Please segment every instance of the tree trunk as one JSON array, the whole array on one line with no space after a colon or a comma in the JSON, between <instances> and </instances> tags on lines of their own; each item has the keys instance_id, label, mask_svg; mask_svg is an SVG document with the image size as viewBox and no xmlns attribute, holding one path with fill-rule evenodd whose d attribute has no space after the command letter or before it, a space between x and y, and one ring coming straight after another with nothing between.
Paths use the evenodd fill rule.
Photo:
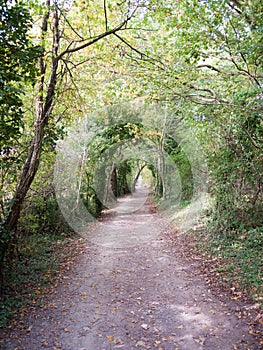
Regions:
<instances>
[{"instance_id":1,"label":"tree trunk","mask_svg":"<svg viewBox=\"0 0 263 350\"><path fill-rule=\"evenodd\" d=\"M1 232L0 259L0 288L2 291L3 281L3 267L5 254L8 247L9 242L15 231L20 215L22 204L34 179L39 166L39 162L41 153L45 128L48 124L48 120L50 116L53 104L54 95L56 84L57 71L58 65L57 54L59 39L57 35L53 35L52 65L52 69L45 102L43 102L44 82L45 67L42 55L39 59L40 80L38 86L38 95L36 103L36 119L33 139L30 146L27 158L24 165L17 188L12 200L7 216L2 224ZM42 36L47 29L47 21L49 16L50 0L46 0L47 12L43 15L42 28ZM54 11L54 25L53 34L58 33L58 13L56 9Z\"/></svg>"},{"instance_id":2,"label":"tree trunk","mask_svg":"<svg viewBox=\"0 0 263 350\"><path fill-rule=\"evenodd\" d=\"M135 191L135 187L138 180L142 171L146 166L146 163L144 163L138 170L132 185L131 192L133 193Z\"/></svg>"}]
</instances>

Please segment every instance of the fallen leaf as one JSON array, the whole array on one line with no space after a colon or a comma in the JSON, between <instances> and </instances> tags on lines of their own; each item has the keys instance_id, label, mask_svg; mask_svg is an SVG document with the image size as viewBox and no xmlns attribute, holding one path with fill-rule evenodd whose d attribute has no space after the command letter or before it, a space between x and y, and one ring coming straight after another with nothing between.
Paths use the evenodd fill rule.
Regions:
<instances>
[{"instance_id":1,"label":"fallen leaf","mask_svg":"<svg viewBox=\"0 0 263 350\"><path fill-rule=\"evenodd\" d=\"M33 326L31 325L30 325L27 330L27 332L30 332L31 331Z\"/></svg>"},{"instance_id":2,"label":"fallen leaf","mask_svg":"<svg viewBox=\"0 0 263 350\"><path fill-rule=\"evenodd\" d=\"M146 330L150 329L148 328L150 327L146 324L142 324L141 327Z\"/></svg>"},{"instance_id":3,"label":"fallen leaf","mask_svg":"<svg viewBox=\"0 0 263 350\"><path fill-rule=\"evenodd\" d=\"M161 342L162 341L156 340L154 343L155 346L159 345Z\"/></svg>"},{"instance_id":4,"label":"fallen leaf","mask_svg":"<svg viewBox=\"0 0 263 350\"><path fill-rule=\"evenodd\" d=\"M140 340L140 342L139 340L136 344L136 347L140 347L138 346L143 347L145 346L145 342Z\"/></svg>"}]
</instances>

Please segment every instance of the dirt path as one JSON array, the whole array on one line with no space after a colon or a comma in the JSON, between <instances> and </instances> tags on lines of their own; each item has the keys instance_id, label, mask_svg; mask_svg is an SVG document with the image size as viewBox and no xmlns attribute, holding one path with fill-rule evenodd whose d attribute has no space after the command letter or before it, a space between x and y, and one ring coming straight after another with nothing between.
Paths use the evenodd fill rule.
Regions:
<instances>
[{"instance_id":1,"label":"dirt path","mask_svg":"<svg viewBox=\"0 0 263 350\"><path fill-rule=\"evenodd\" d=\"M111 215L105 217L101 222L97 223L87 242L85 250L72 270L63 276L55 289L44 296L42 307L37 307L6 335L4 349L20 349L33 350L40 349L101 350L118 349L197 350L202 349L217 350L243 349L258 350L259 346L253 335L249 333L249 326L244 319L238 319L231 305L226 305L211 293L202 277L196 275L195 262L182 263L179 257L177 248L164 238L164 223L157 213L152 213L149 202L143 204L147 196L147 191L139 191L137 196L129 196L122 200Z\"/></svg>"}]
</instances>

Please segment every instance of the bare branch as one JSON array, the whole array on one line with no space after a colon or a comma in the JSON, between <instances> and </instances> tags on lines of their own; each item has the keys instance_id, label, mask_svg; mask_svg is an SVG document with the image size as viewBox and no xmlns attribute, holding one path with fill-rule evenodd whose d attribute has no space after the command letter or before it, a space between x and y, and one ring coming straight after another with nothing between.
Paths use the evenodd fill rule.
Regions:
<instances>
[{"instance_id":1,"label":"bare branch","mask_svg":"<svg viewBox=\"0 0 263 350\"><path fill-rule=\"evenodd\" d=\"M263 151L263 148L256 144L249 132L248 133L247 129L244 129L244 130L253 146L258 149L262 151Z\"/></svg>"},{"instance_id":2,"label":"bare branch","mask_svg":"<svg viewBox=\"0 0 263 350\"><path fill-rule=\"evenodd\" d=\"M228 2L228 6L235 11L240 15L242 14L242 10L239 9L240 5L238 1L230 1L232 2Z\"/></svg>"},{"instance_id":3,"label":"bare branch","mask_svg":"<svg viewBox=\"0 0 263 350\"><path fill-rule=\"evenodd\" d=\"M220 71L218 68L217 68L209 64L200 64L202 65L198 65L197 68L207 68L217 72L221 74L225 72Z\"/></svg>"},{"instance_id":4,"label":"bare branch","mask_svg":"<svg viewBox=\"0 0 263 350\"><path fill-rule=\"evenodd\" d=\"M116 33L113 34L120 40L133 51L134 51L140 55L142 59L143 56L147 57L147 55L141 52L137 49L131 45L131 44Z\"/></svg>"},{"instance_id":5,"label":"bare branch","mask_svg":"<svg viewBox=\"0 0 263 350\"><path fill-rule=\"evenodd\" d=\"M65 15L63 11L62 10L62 15L64 19L69 26L72 31L83 41L85 40L73 27Z\"/></svg>"},{"instance_id":6,"label":"bare branch","mask_svg":"<svg viewBox=\"0 0 263 350\"><path fill-rule=\"evenodd\" d=\"M107 11L107 7L106 0L104 0L104 4L102 5L104 5L104 9L105 23L105 30L108 31L108 24Z\"/></svg>"}]
</instances>

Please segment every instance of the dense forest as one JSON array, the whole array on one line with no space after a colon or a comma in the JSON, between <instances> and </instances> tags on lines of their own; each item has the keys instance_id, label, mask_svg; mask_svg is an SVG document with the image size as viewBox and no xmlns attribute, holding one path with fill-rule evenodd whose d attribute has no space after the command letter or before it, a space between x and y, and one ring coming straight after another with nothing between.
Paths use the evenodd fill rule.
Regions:
<instances>
[{"instance_id":1,"label":"dense forest","mask_svg":"<svg viewBox=\"0 0 263 350\"><path fill-rule=\"evenodd\" d=\"M131 0L118 1L54 0L0 0L0 163L0 266L2 298L8 311L21 296L21 285L29 284L29 261L33 260L32 276L45 275L43 264L54 263L54 244L66 239L88 223L81 220L83 209L89 214L87 221L97 218L105 208L114 205L116 197L133 191L140 175L151 188L154 199L167 214L189 208L187 229L193 224L191 214L196 219L193 207L200 202L198 209L202 230L199 249L209 250L230 262L226 267L229 273L233 270L237 285L244 285L257 302L262 302L262 263L261 259L263 231L263 119L262 115L263 53L263 3L259 0L183 0L179 1ZM36 254L48 254L48 258L36 262Z\"/></svg>"}]
</instances>

